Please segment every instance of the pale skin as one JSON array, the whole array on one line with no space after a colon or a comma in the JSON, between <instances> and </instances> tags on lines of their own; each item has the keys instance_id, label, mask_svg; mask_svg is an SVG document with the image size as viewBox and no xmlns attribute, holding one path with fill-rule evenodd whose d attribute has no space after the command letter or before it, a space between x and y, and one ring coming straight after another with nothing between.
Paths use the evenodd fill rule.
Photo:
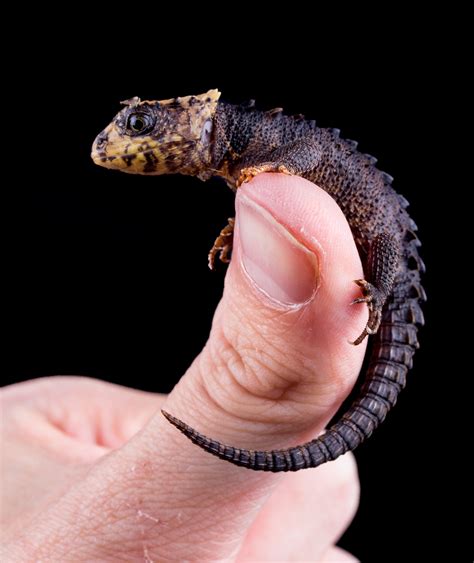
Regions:
<instances>
[{"instance_id":1,"label":"pale skin","mask_svg":"<svg viewBox=\"0 0 474 563\"><path fill-rule=\"evenodd\" d=\"M347 222L332 198L304 179L277 174L261 174L238 190L234 254L226 276L223 298L216 311L208 343L169 396L141 392L87 378L75 377L47 378L7 387L2 390L2 560L9 561L131 561L355 561L354 557L334 546L356 512L358 500L357 472L351 453L321 467L290 474L259 473L232 466L199 450L168 424L159 411L162 407L205 434L226 443L258 449L284 448L315 437L326 425L356 381L366 347L349 345L367 321L367 307L349 304L361 294L352 281L363 277L362 267ZM288 275L286 259L303 273Z\"/></svg>"}]
</instances>

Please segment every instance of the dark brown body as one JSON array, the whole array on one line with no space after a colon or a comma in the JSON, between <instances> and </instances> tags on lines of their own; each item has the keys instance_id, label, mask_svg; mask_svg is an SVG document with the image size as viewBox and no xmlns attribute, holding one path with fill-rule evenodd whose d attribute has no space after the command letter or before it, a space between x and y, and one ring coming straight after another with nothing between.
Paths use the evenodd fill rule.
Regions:
<instances>
[{"instance_id":1,"label":"dark brown body","mask_svg":"<svg viewBox=\"0 0 474 563\"><path fill-rule=\"evenodd\" d=\"M406 212L407 202L392 189L392 177L376 169L374 157L358 153L355 142L340 139L338 130L317 128L314 122L284 115L278 110L261 112L249 107L231 105L213 100L215 106L204 124L210 131L203 144L203 134L195 142L191 168L164 170L161 163L161 171L190 173L205 179L213 175L223 176L232 188L261 171L282 171L301 176L313 182L329 193L340 206L350 225L363 263L366 279L357 281L364 295L356 302L366 302L369 309L369 320L366 327L354 344L358 344L368 335L372 335L368 368L360 393L347 412L319 438L288 450L254 451L224 445L200 434L166 412L165 417L195 443L210 453L235 464L256 470L273 471L292 471L320 465L354 449L373 432L396 402L399 393L405 385L407 372L411 368L413 354L418 346L417 326L424 324L420 303L426 298L419 279L424 267L418 253L419 241L415 233L417 227ZM222 232L210 254L211 265L218 251L224 259L231 248L232 224ZM160 118L156 118L156 130L147 133L147 137L158 141L160 133ZM177 105L181 121L185 111L193 118L188 102ZM164 111L158 102L148 102L147 111ZM118 114L125 121L136 105ZM138 173L154 173L148 165L148 170ZM186 150L191 150L188 136ZM170 121L169 109L165 117Z\"/></svg>"}]
</instances>

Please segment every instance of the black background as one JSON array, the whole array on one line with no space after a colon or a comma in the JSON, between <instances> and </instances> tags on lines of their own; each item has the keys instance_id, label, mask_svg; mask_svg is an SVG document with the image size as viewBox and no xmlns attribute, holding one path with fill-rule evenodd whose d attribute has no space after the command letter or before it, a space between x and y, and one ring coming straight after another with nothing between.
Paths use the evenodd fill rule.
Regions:
<instances>
[{"instance_id":1,"label":"black background","mask_svg":"<svg viewBox=\"0 0 474 563\"><path fill-rule=\"evenodd\" d=\"M429 298L425 311L427 320L408 386L387 421L371 440L356 452L363 487L358 515L340 543L364 561L399 560L412 556L421 560L454 552L462 537L457 505L461 488L448 477L452 468L451 392L444 378L455 370L444 356L447 335L443 323L449 316L449 304L444 298L446 253L440 231L440 217L446 217L445 203L435 195L444 183L438 164L443 151L439 146L442 98L439 86L449 78L439 60L443 46L429 33L427 21L407 14L389 30L385 16L375 23L341 22L338 14L331 17L269 14L257 23L254 14L211 14L185 9L155 14L146 9L115 10L110 5L111 14L99 22L92 11L78 24L79 13L59 14L60 24L48 20L52 14L34 14L20 38L28 47L23 54L12 45L6 56L11 85L4 118L14 123L2 132L8 148L1 159L11 175L2 183L8 198L6 246L3 262L5 309L5 356L9 367L4 384L50 374L82 374L147 390L169 392L206 341L214 309L222 292L224 269L214 275L207 270L206 256L210 243L233 210L233 195L218 179L204 184L192 177L133 177L95 167L89 158L91 141L119 109L118 101L138 95L144 99L161 99L219 88L226 100L238 102L256 97L260 108L283 106L288 113L303 113L323 126L338 127L346 138L358 139L361 150L379 157L379 167L396 177L394 187L407 197L420 231L428 272L424 281Z\"/></svg>"}]
</instances>

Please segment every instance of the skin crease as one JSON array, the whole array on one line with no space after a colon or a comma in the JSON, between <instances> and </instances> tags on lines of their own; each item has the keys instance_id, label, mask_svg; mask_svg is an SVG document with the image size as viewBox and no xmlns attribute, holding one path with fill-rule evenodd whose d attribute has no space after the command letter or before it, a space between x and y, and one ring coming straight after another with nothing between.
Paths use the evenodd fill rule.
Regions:
<instances>
[{"instance_id":1,"label":"skin crease","mask_svg":"<svg viewBox=\"0 0 474 563\"><path fill-rule=\"evenodd\" d=\"M4 530L2 560L111 560L354 561L352 557L333 546L350 521L357 507L358 487L354 461L351 454L317 468L290 474L261 474L232 466L204 453L181 436L159 413L161 406L202 432L226 443L261 449L286 447L317 436L355 383L366 347L347 344L366 322L367 308L348 305L359 293L352 280L362 277L361 265L347 222L332 198L302 178L263 173L237 191L237 224L233 259L227 272L223 298L216 311L209 342L169 396L144 393L85 378L48 378L16 385L2 389L3 426L2 431L2 526ZM240 232L248 227L243 218L247 207L271 216L316 255L320 270L317 293L307 303L296 307L277 304L257 288L244 268Z\"/></svg>"}]
</instances>

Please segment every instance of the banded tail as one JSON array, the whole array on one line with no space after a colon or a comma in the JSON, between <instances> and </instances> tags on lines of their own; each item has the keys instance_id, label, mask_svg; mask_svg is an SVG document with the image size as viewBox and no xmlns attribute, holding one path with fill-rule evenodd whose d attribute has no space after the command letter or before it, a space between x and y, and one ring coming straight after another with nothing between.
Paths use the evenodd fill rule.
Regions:
<instances>
[{"instance_id":1,"label":"banded tail","mask_svg":"<svg viewBox=\"0 0 474 563\"><path fill-rule=\"evenodd\" d=\"M369 437L385 418L388 412L396 403L398 395L405 386L407 373L412 365L412 358L418 346L417 327L424 324L423 315L418 301L427 299L419 280L419 271L407 270L404 279L395 284L394 293L385 306L381 325L373 340L372 354L365 381L357 398L346 413L321 436L305 444L281 450L257 451L239 448L223 444L201 434L183 422L162 410L166 419L194 443L207 452L229 462L252 470L277 472L284 471L295 471L321 465L353 450Z\"/></svg>"}]
</instances>

